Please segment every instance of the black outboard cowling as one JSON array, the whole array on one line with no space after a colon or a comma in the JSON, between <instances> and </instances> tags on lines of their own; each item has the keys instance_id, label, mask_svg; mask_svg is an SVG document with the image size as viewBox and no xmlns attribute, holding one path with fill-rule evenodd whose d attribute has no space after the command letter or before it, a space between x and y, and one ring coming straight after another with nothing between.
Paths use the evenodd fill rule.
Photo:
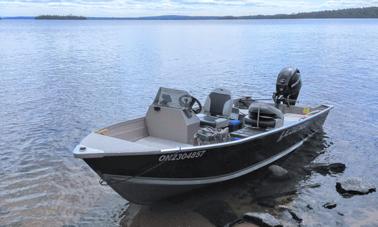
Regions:
<instances>
[{"instance_id":1,"label":"black outboard cowling","mask_svg":"<svg viewBox=\"0 0 378 227\"><path fill-rule=\"evenodd\" d=\"M287 68L282 69L278 75L276 85L276 91L273 95L273 99L276 104L285 103L283 104L291 105L295 105L297 98L298 98L301 87L301 82L300 73L299 69L290 67L285 67Z\"/></svg>"}]
</instances>

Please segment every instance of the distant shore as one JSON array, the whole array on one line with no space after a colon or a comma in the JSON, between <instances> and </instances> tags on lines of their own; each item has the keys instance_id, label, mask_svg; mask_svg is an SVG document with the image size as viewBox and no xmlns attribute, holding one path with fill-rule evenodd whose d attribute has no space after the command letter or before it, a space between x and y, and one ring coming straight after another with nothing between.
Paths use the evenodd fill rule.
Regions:
<instances>
[{"instance_id":1,"label":"distant shore","mask_svg":"<svg viewBox=\"0 0 378 227\"><path fill-rule=\"evenodd\" d=\"M42 20L86 20L87 18L83 16L78 16L68 15L64 16L56 15L41 15L36 17L33 19Z\"/></svg>"},{"instance_id":2,"label":"distant shore","mask_svg":"<svg viewBox=\"0 0 378 227\"><path fill-rule=\"evenodd\" d=\"M344 19L351 18L349 19L367 18L378 18L378 7L366 7L364 8L354 8L334 10L330 10L310 12L300 13L287 14L265 15L234 16L198 16L176 15L147 16L141 17L91 17L68 15L64 16L58 15L42 15L35 17L22 16L14 17L4 17L0 19L27 19L50 20L238 20L261 19Z\"/></svg>"},{"instance_id":3,"label":"distant shore","mask_svg":"<svg viewBox=\"0 0 378 227\"><path fill-rule=\"evenodd\" d=\"M138 20L238 20L261 19L321 19L354 18L378 18L378 7L366 7L364 8L354 8L335 10L331 10L321 11L302 13L286 14L266 15L260 15L238 16L196 16L174 15L151 16L145 17L136 17L114 18L104 18L98 17L89 19L101 19Z\"/></svg>"}]
</instances>

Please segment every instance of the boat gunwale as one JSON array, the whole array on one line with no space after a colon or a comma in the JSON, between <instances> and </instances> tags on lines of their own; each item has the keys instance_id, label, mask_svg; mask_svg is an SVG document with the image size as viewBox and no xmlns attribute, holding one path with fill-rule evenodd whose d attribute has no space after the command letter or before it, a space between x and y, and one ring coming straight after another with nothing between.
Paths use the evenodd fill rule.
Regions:
<instances>
[{"instance_id":1,"label":"boat gunwale","mask_svg":"<svg viewBox=\"0 0 378 227\"><path fill-rule=\"evenodd\" d=\"M302 120L292 124L283 127L277 128L264 132L235 141L230 141L214 144L196 146L188 147L178 147L166 149L162 149L154 151L127 152L122 152L112 153L104 151L98 154L92 153L87 155L79 152L78 150L80 146L80 143L73 151L74 155L81 154L76 157L83 159L101 158L106 157L117 156L127 156L156 155L176 153L187 152L191 152L195 151L213 149L221 147L226 147L246 143L256 139L262 138L281 131L298 126L327 112L328 112L335 107L331 105L322 104L314 108L324 107L326 108ZM123 122L120 122L113 125L121 124ZM138 119L141 117L137 117ZM108 126L110 127L114 125Z\"/></svg>"}]
</instances>

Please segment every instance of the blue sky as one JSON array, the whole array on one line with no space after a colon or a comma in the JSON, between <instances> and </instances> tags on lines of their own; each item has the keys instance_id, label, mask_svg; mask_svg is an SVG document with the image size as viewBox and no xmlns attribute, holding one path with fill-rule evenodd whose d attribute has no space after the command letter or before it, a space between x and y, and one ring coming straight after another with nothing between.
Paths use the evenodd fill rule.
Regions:
<instances>
[{"instance_id":1,"label":"blue sky","mask_svg":"<svg viewBox=\"0 0 378 227\"><path fill-rule=\"evenodd\" d=\"M15 16L22 15L33 16L43 14L56 14L63 15L70 14L88 16L117 16L115 17L130 16L173 15L246 15L267 14L288 13L346 8L355 7L378 6L378 0L281 0L181 0L86 0L0 0L0 16Z\"/></svg>"}]
</instances>

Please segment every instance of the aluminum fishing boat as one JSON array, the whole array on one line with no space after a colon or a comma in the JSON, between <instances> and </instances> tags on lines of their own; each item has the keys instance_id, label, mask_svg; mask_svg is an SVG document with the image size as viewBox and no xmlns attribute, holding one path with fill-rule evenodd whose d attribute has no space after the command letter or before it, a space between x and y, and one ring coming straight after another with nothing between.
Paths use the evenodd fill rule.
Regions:
<instances>
[{"instance_id":1,"label":"aluminum fishing boat","mask_svg":"<svg viewBox=\"0 0 378 227\"><path fill-rule=\"evenodd\" d=\"M210 92L203 106L200 102L186 91L166 88L160 88L153 103L149 107L145 116L109 126L88 134L73 151L75 157L82 159L99 175L102 181L106 183L127 200L139 204L146 204L197 188L230 180L255 171L274 162L299 148L308 138L321 129L332 106L327 105L309 106L301 106L296 103L301 86L300 71L295 68L287 67L279 73L276 85L276 91L273 95L273 102L255 100L250 97L232 98L231 92L227 89L219 88Z\"/></svg>"}]
</instances>

